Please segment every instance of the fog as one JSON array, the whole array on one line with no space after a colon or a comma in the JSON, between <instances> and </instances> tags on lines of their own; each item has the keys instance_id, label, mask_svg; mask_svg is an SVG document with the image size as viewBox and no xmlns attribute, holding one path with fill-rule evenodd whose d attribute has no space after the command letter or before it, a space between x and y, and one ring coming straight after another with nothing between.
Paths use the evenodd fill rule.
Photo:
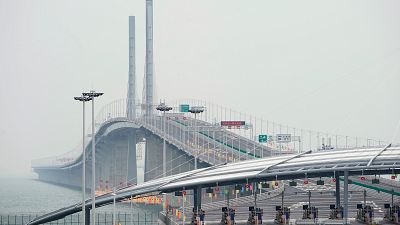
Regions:
<instances>
[{"instance_id":1,"label":"fog","mask_svg":"<svg viewBox=\"0 0 400 225\"><path fill-rule=\"evenodd\" d=\"M154 0L154 56L157 96L168 101L183 98L203 99L267 119L297 127L362 137L368 136L399 143L400 95L399 87L400 79L400 1L329 1L201 0ZM72 99L83 91L94 89L105 93L97 102L97 109L113 100L126 97L128 73L128 16L136 16L137 90L141 97L145 50L145 0L120 0L116 1L100 0L76 1L64 0L0 0L0 119L0 176L26 176L30 174L30 163L32 159L64 153L76 146L81 138L81 105Z\"/></svg>"}]
</instances>

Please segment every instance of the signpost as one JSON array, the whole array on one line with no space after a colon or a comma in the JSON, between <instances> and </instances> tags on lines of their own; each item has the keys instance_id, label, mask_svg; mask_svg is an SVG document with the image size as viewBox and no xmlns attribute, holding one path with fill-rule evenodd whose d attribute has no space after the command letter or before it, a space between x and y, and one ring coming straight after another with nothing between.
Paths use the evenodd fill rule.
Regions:
<instances>
[{"instance_id":1,"label":"signpost","mask_svg":"<svg viewBox=\"0 0 400 225\"><path fill-rule=\"evenodd\" d=\"M260 143L266 143L268 140L268 136L265 134L260 134L258 137L259 144Z\"/></svg>"},{"instance_id":2,"label":"signpost","mask_svg":"<svg viewBox=\"0 0 400 225\"><path fill-rule=\"evenodd\" d=\"M277 134L276 137L276 142L281 143L287 143L291 142L291 134Z\"/></svg>"},{"instance_id":3,"label":"signpost","mask_svg":"<svg viewBox=\"0 0 400 225\"><path fill-rule=\"evenodd\" d=\"M180 107L180 112L189 112L189 107L190 109L189 104L181 104Z\"/></svg>"},{"instance_id":4,"label":"signpost","mask_svg":"<svg viewBox=\"0 0 400 225\"><path fill-rule=\"evenodd\" d=\"M221 121L220 124L222 127L226 127L228 129L240 129L245 128L243 129L248 129L248 123L247 125L245 121Z\"/></svg>"},{"instance_id":5,"label":"signpost","mask_svg":"<svg viewBox=\"0 0 400 225\"><path fill-rule=\"evenodd\" d=\"M243 126L245 125L245 121L221 121L221 126Z\"/></svg>"}]
</instances>

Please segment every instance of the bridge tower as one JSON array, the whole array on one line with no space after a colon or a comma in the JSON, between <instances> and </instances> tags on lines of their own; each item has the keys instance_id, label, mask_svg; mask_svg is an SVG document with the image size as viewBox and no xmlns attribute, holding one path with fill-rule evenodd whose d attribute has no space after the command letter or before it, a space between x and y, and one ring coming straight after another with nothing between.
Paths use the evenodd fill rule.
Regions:
<instances>
[{"instance_id":1,"label":"bridge tower","mask_svg":"<svg viewBox=\"0 0 400 225\"><path fill-rule=\"evenodd\" d=\"M153 0L146 0L146 60L145 87L145 100L146 114L151 114L152 110L153 100L153 96L154 92L153 87Z\"/></svg>"},{"instance_id":2,"label":"bridge tower","mask_svg":"<svg viewBox=\"0 0 400 225\"><path fill-rule=\"evenodd\" d=\"M127 104L127 118L130 120L134 120L136 116L136 101L135 103L136 97L136 70L135 72L136 67L135 62L135 16L129 16L129 76L128 83Z\"/></svg>"},{"instance_id":3,"label":"bridge tower","mask_svg":"<svg viewBox=\"0 0 400 225\"><path fill-rule=\"evenodd\" d=\"M135 55L135 16L129 16L129 77L128 82L127 105L127 118L132 122L136 117L136 88ZM137 183L137 173L136 150L136 143L137 145L136 136L136 130L129 130L127 134L128 142L128 151L127 180L133 183Z\"/></svg>"}]
</instances>

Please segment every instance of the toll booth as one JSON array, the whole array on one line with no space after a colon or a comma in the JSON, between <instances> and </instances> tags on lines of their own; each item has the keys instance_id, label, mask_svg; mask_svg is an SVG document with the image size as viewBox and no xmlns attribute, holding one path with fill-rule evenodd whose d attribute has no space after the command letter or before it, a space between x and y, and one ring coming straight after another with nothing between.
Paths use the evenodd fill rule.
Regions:
<instances>
[{"instance_id":1,"label":"toll booth","mask_svg":"<svg viewBox=\"0 0 400 225\"><path fill-rule=\"evenodd\" d=\"M384 219L390 221L392 221L393 217L392 206L391 208L390 204L384 204Z\"/></svg>"},{"instance_id":2,"label":"toll booth","mask_svg":"<svg viewBox=\"0 0 400 225\"><path fill-rule=\"evenodd\" d=\"M318 210L317 208L313 206L309 207L308 205L303 205L303 215L302 219L310 219L314 220L318 218Z\"/></svg>"},{"instance_id":3,"label":"toll booth","mask_svg":"<svg viewBox=\"0 0 400 225\"><path fill-rule=\"evenodd\" d=\"M192 211L191 225L199 225L199 221L197 217L197 212L194 207Z\"/></svg>"},{"instance_id":4,"label":"toll booth","mask_svg":"<svg viewBox=\"0 0 400 225\"><path fill-rule=\"evenodd\" d=\"M200 209L199 212L199 223L200 221L199 225L204 225L205 223L205 211L202 209Z\"/></svg>"},{"instance_id":5,"label":"toll booth","mask_svg":"<svg viewBox=\"0 0 400 225\"><path fill-rule=\"evenodd\" d=\"M256 224L262 224L263 222L263 209L260 208L256 208Z\"/></svg>"},{"instance_id":6,"label":"toll booth","mask_svg":"<svg viewBox=\"0 0 400 225\"><path fill-rule=\"evenodd\" d=\"M330 205L330 214L329 219L336 219L340 220L343 219L343 208L342 206L336 207L336 205Z\"/></svg>"},{"instance_id":7,"label":"toll booth","mask_svg":"<svg viewBox=\"0 0 400 225\"><path fill-rule=\"evenodd\" d=\"M389 204L384 204L385 213L384 215L384 219L390 221L392 221L394 223L399 224L400 211L400 207L397 205L392 206Z\"/></svg>"},{"instance_id":8,"label":"toll booth","mask_svg":"<svg viewBox=\"0 0 400 225\"><path fill-rule=\"evenodd\" d=\"M221 224L224 224L231 225L231 222L228 208L226 207L222 207L222 211Z\"/></svg>"},{"instance_id":9,"label":"toll booth","mask_svg":"<svg viewBox=\"0 0 400 225\"><path fill-rule=\"evenodd\" d=\"M374 212L372 207L368 205L363 206L362 204L357 204L357 220L364 223L369 224L371 224L374 216Z\"/></svg>"},{"instance_id":10,"label":"toll booth","mask_svg":"<svg viewBox=\"0 0 400 225\"><path fill-rule=\"evenodd\" d=\"M234 225L235 223L236 210L232 208L222 207L222 211L221 224Z\"/></svg>"},{"instance_id":11,"label":"toll booth","mask_svg":"<svg viewBox=\"0 0 400 225\"><path fill-rule=\"evenodd\" d=\"M290 209L287 207L276 206L276 212L275 223L280 224L289 224L290 216Z\"/></svg>"},{"instance_id":12,"label":"toll booth","mask_svg":"<svg viewBox=\"0 0 400 225\"><path fill-rule=\"evenodd\" d=\"M256 224L257 220L256 209L252 206L250 207L249 208L249 214L247 224L252 225Z\"/></svg>"},{"instance_id":13,"label":"toll booth","mask_svg":"<svg viewBox=\"0 0 400 225\"><path fill-rule=\"evenodd\" d=\"M393 217L392 221L397 224L399 224L400 223L399 219L400 217L400 206L398 205L394 205L392 208L392 219Z\"/></svg>"},{"instance_id":14,"label":"toll booth","mask_svg":"<svg viewBox=\"0 0 400 225\"><path fill-rule=\"evenodd\" d=\"M232 208L230 208L228 209L229 215L230 223L233 225L235 224L236 210Z\"/></svg>"}]
</instances>

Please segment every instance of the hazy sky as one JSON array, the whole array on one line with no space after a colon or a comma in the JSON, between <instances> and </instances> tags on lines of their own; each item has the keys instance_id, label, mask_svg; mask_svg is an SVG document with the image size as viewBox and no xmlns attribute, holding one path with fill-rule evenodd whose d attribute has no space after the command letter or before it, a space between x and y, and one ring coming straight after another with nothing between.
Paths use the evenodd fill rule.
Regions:
<instances>
[{"instance_id":1,"label":"hazy sky","mask_svg":"<svg viewBox=\"0 0 400 225\"><path fill-rule=\"evenodd\" d=\"M363 137L370 136L400 142L400 132L395 133L400 117L400 28L400 1L339 1L195 0L154 0L154 37L157 96L164 99L194 98L207 100L268 119L298 127ZM0 165L0 176L29 174L31 159L63 153L75 147L81 137L81 106L71 98L84 90L95 89L106 93L98 102L98 107L126 95L128 64L128 16L136 16L138 90L140 94L144 71L145 41L145 0L94 0L82 1L60 0L0 0Z\"/></svg>"}]
</instances>

